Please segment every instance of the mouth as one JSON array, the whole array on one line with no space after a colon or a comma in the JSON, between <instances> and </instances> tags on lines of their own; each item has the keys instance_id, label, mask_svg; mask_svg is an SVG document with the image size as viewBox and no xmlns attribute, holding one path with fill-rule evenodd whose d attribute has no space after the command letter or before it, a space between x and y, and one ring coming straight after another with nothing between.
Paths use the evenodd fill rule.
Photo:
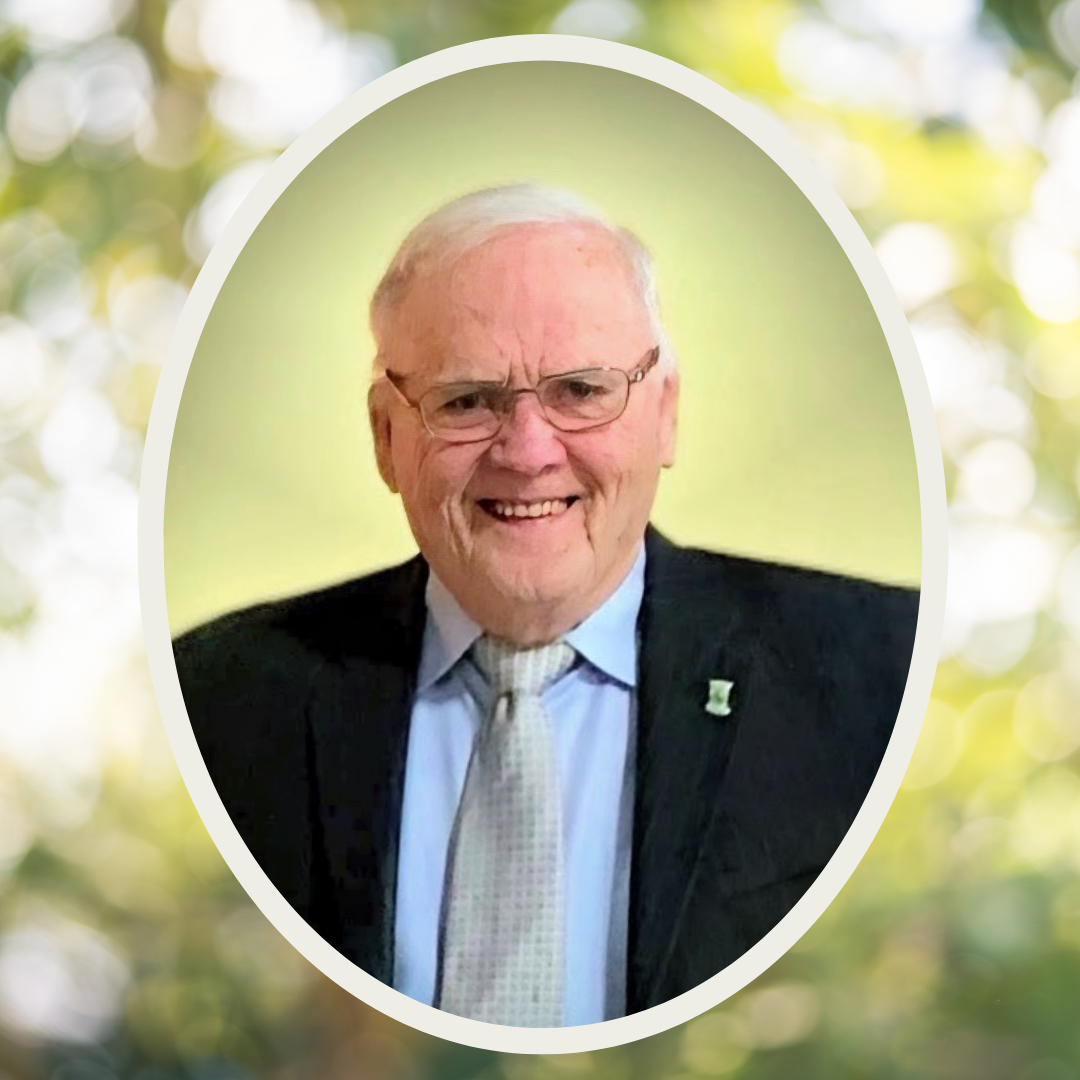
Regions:
<instances>
[{"instance_id":1,"label":"mouth","mask_svg":"<svg viewBox=\"0 0 1080 1080\"><path fill-rule=\"evenodd\" d=\"M510 522L560 517L578 500L578 496L569 496L565 498L525 501L486 499L478 499L478 504L485 513L499 521Z\"/></svg>"}]
</instances>

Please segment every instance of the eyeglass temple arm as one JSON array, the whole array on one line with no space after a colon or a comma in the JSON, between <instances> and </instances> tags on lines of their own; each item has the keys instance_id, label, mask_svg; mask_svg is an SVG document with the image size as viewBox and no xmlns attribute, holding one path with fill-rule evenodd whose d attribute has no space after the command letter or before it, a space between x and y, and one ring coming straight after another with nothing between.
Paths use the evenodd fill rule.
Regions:
<instances>
[{"instance_id":1,"label":"eyeglass temple arm","mask_svg":"<svg viewBox=\"0 0 1080 1080\"><path fill-rule=\"evenodd\" d=\"M633 372L629 376L629 382L634 383L641 382L650 370L655 366L659 359L660 351L660 346L658 345L651 350L642 364Z\"/></svg>"},{"instance_id":2,"label":"eyeglass temple arm","mask_svg":"<svg viewBox=\"0 0 1080 1080\"><path fill-rule=\"evenodd\" d=\"M398 381L401 377L388 369L384 368L381 376L395 391L402 400L411 408L416 409L420 408L419 402L414 402L405 394Z\"/></svg>"}]
</instances>

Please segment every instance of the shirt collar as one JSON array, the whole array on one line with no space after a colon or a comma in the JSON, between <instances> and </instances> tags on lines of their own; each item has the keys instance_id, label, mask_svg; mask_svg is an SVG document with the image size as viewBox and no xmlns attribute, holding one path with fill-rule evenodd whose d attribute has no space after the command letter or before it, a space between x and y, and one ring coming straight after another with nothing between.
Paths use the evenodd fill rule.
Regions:
<instances>
[{"instance_id":1,"label":"shirt collar","mask_svg":"<svg viewBox=\"0 0 1080 1080\"><path fill-rule=\"evenodd\" d=\"M565 642L604 674L631 687L636 685L637 663L637 621L644 590L645 550L642 544L631 570L615 592L593 613L563 637Z\"/></svg>"},{"instance_id":2,"label":"shirt collar","mask_svg":"<svg viewBox=\"0 0 1080 1080\"><path fill-rule=\"evenodd\" d=\"M484 631L466 613L432 570L429 574L426 590L427 615L417 687L418 692L423 692L445 675L466 653Z\"/></svg>"},{"instance_id":3,"label":"shirt collar","mask_svg":"<svg viewBox=\"0 0 1080 1080\"><path fill-rule=\"evenodd\" d=\"M643 543L631 570L613 594L594 612L564 636L563 640L592 665L607 676L631 687L636 686L637 652L637 620L643 594L646 556ZM445 675L468 651L484 631L466 612L432 571L429 575L425 596L428 614L418 675L417 692L423 692Z\"/></svg>"}]
</instances>

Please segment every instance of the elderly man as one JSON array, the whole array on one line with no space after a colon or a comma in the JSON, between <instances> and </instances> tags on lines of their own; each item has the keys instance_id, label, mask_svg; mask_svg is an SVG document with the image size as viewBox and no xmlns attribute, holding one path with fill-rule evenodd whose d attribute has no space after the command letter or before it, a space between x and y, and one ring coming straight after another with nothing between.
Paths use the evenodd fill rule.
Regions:
<instances>
[{"instance_id":1,"label":"elderly man","mask_svg":"<svg viewBox=\"0 0 1080 1080\"><path fill-rule=\"evenodd\" d=\"M210 773L237 827L274 884L320 933L354 962L407 995L457 1014L504 1025L555 1026L597 1022L662 1003L715 974L765 935L791 908L833 854L864 799L887 744L906 682L918 604L918 593L672 546L647 524L661 470L674 462L678 374L659 316L649 256L637 240L564 194L518 185L471 194L437 211L407 237L374 295L371 318L378 350L369 408L379 472L400 498L421 554L404 565L327 590L229 615L178 639L175 650L185 700Z\"/></svg>"}]
</instances>

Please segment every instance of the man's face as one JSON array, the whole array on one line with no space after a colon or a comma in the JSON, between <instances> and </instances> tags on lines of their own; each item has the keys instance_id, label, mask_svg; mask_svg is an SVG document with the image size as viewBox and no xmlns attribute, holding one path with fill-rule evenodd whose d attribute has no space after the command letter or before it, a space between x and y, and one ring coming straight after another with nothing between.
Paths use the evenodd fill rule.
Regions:
<instances>
[{"instance_id":1,"label":"man's face","mask_svg":"<svg viewBox=\"0 0 1080 1080\"><path fill-rule=\"evenodd\" d=\"M501 431L488 441L457 445L430 435L422 421L385 380L374 385L369 403L380 473L392 489L399 492L420 551L460 604L485 630L527 644L552 639L586 617L614 591L632 564L650 513L661 467L673 463L677 386L675 373L655 368L632 389L624 414L603 427L576 433L561 432L547 422L534 394L521 394ZM509 227L441 269L418 273L392 315L380 344L388 369L401 378L405 394L414 402L433 386L450 382L493 381L515 388L533 387L545 376L592 367L635 368L656 343L625 257L613 238L597 227L563 224Z\"/></svg>"}]
</instances>

